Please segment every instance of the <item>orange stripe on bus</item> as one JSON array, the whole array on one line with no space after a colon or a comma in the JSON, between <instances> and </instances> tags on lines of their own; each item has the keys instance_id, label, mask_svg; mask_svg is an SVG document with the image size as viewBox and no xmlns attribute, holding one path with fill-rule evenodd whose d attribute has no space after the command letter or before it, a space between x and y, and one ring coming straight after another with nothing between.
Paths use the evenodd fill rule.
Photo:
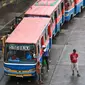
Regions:
<instances>
[{"instance_id":1,"label":"orange stripe on bus","mask_svg":"<svg viewBox=\"0 0 85 85\"><path fill-rule=\"evenodd\" d=\"M77 4L81 2L83 0L75 0L76 5Z\"/></svg>"},{"instance_id":2,"label":"orange stripe on bus","mask_svg":"<svg viewBox=\"0 0 85 85\"><path fill-rule=\"evenodd\" d=\"M62 16L62 11L60 14L56 19L56 24L61 20Z\"/></svg>"}]
</instances>

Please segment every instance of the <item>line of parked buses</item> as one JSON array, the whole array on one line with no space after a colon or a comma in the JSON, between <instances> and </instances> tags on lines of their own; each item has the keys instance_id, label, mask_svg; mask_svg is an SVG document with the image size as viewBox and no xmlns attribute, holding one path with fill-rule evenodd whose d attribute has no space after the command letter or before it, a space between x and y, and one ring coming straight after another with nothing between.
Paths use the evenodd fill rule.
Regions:
<instances>
[{"instance_id":1,"label":"line of parked buses","mask_svg":"<svg viewBox=\"0 0 85 85\"><path fill-rule=\"evenodd\" d=\"M4 54L4 73L9 76L22 77L36 76L36 69L35 71L37 61L39 61L41 64L41 69L43 66L43 59L42 57L43 53L42 49L42 45L45 45L47 50L51 51L50 50L52 46L52 37L53 37L61 30L61 26L63 25L65 21L68 21L77 14L81 12L85 5L85 0L37 0L24 14L23 20L22 18L20 22L20 18L17 18L17 21L19 21L18 25L16 27L13 31L8 37L5 42L3 50ZM32 59L27 59L26 55L28 52L28 55L32 57ZM4 40L3 38L2 40ZM44 70L46 70L45 68ZM3 42L4 44L4 41Z\"/></svg>"}]
</instances>

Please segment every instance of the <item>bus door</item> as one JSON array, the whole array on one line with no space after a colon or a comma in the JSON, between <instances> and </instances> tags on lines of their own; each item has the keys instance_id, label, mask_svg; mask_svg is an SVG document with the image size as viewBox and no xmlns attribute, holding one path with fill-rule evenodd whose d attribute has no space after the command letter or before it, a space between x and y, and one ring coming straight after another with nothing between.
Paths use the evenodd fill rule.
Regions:
<instances>
[{"instance_id":1,"label":"bus door","mask_svg":"<svg viewBox=\"0 0 85 85\"><path fill-rule=\"evenodd\" d=\"M57 9L54 14L56 15L54 15L55 17L55 25L56 29L55 27L55 33L57 33Z\"/></svg>"},{"instance_id":2,"label":"bus door","mask_svg":"<svg viewBox=\"0 0 85 85\"><path fill-rule=\"evenodd\" d=\"M65 19L65 7L64 2L63 0L61 4L62 16L62 23L64 23Z\"/></svg>"},{"instance_id":3,"label":"bus door","mask_svg":"<svg viewBox=\"0 0 85 85\"><path fill-rule=\"evenodd\" d=\"M64 6L62 2L61 2L58 7L58 13L59 11L58 20L59 29L61 29L61 27L63 24L63 8L64 10L63 6Z\"/></svg>"},{"instance_id":4,"label":"bus door","mask_svg":"<svg viewBox=\"0 0 85 85\"><path fill-rule=\"evenodd\" d=\"M61 4L59 4L55 13L56 21L56 28L58 28L54 31L59 32L60 32L60 31L62 24L62 15Z\"/></svg>"},{"instance_id":5,"label":"bus door","mask_svg":"<svg viewBox=\"0 0 85 85\"><path fill-rule=\"evenodd\" d=\"M71 18L74 16L75 12L76 8L75 10L75 4L74 0L70 0L71 7L72 11Z\"/></svg>"},{"instance_id":6,"label":"bus door","mask_svg":"<svg viewBox=\"0 0 85 85\"><path fill-rule=\"evenodd\" d=\"M3 47L2 41L1 37L2 38L1 36L0 39L0 51L2 51L2 45Z\"/></svg>"},{"instance_id":7,"label":"bus door","mask_svg":"<svg viewBox=\"0 0 85 85\"><path fill-rule=\"evenodd\" d=\"M42 35L41 42L41 48L44 44L44 37Z\"/></svg>"},{"instance_id":8,"label":"bus door","mask_svg":"<svg viewBox=\"0 0 85 85\"><path fill-rule=\"evenodd\" d=\"M40 41L42 40L40 39L37 44L36 47L37 60L38 61L42 62L42 58L41 57L43 53L43 52L41 45L42 47L41 43L44 43ZM42 39L43 39L43 38L42 37Z\"/></svg>"},{"instance_id":9,"label":"bus door","mask_svg":"<svg viewBox=\"0 0 85 85\"><path fill-rule=\"evenodd\" d=\"M53 14L51 16L51 27L53 36L57 35L56 34L55 29L56 31L56 24L55 20L56 20L55 16L55 12L53 12Z\"/></svg>"},{"instance_id":10,"label":"bus door","mask_svg":"<svg viewBox=\"0 0 85 85\"><path fill-rule=\"evenodd\" d=\"M52 45L52 30L50 26L50 24L48 25L48 29L49 41L49 49L51 49Z\"/></svg>"}]
</instances>

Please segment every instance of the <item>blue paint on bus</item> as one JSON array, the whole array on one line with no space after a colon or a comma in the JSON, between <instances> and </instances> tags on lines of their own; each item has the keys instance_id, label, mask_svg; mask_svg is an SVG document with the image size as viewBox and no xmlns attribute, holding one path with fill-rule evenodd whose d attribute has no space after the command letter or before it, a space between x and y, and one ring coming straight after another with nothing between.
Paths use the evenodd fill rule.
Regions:
<instances>
[{"instance_id":1,"label":"blue paint on bus","mask_svg":"<svg viewBox=\"0 0 85 85\"><path fill-rule=\"evenodd\" d=\"M80 12L82 11L80 11L82 6L83 6L83 1L79 2L78 5L77 3L75 7L76 13L76 14Z\"/></svg>"},{"instance_id":2,"label":"blue paint on bus","mask_svg":"<svg viewBox=\"0 0 85 85\"><path fill-rule=\"evenodd\" d=\"M72 16L75 12L75 9L73 8L67 11L65 11L65 21L69 21L71 18L71 14Z\"/></svg>"}]
</instances>

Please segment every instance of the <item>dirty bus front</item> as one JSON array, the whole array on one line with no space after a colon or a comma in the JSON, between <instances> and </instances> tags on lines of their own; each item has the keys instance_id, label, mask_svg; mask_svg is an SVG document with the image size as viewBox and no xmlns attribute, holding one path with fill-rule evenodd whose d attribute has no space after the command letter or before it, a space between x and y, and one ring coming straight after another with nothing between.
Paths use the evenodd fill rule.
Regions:
<instances>
[{"instance_id":1,"label":"dirty bus front","mask_svg":"<svg viewBox=\"0 0 85 85\"><path fill-rule=\"evenodd\" d=\"M35 44L11 44L7 43L5 47L4 62L4 71L6 75L20 77L25 77L28 76L26 77L31 76L35 76L35 70L36 64L35 49Z\"/></svg>"}]
</instances>

